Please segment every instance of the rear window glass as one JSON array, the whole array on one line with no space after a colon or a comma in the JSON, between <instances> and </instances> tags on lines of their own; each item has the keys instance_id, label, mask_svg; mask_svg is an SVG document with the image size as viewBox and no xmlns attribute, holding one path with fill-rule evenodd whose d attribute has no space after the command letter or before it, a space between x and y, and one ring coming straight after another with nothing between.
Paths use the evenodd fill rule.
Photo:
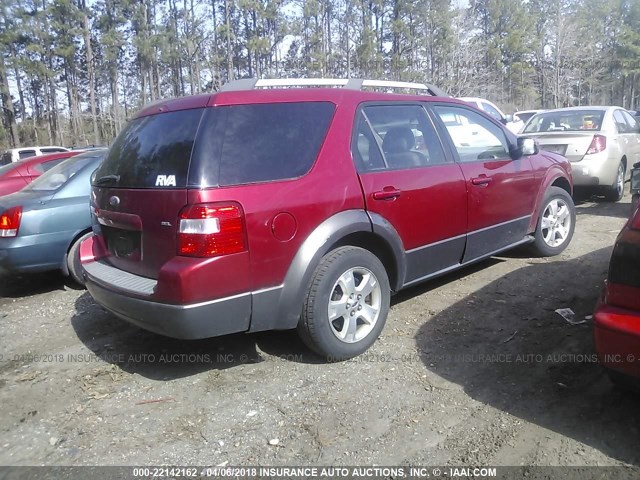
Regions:
<instances>
[{"instance_id":1,"label":"rear window glass","mask_svg":"<svg viewBox=\"0 0 640 480\"><path fill-rule=\"evenodd\" d=\"M567 110L563 111L553 111L539 114L529 120L522 133L550 132L565 131L585 131L583 130L598 131L601 129L604 114L603 110Z\"/></svg>"},{"instance_id":2,"label":"rear window glass","mask_svg":"<svg viewBox=\"0 0 640 480\"><path fill-rule=\"evenodd\" d=\"M189 184L203 187L221 185L225 186L297 178L307 173L315 161L332 118L335 106L328 102L297 102L226 106L209 109L199 133ZM211 162L213 151L217 164Z\"/></svg>"},{"instance_id":3,"label":"rear window glass","mask_svg":"<svg viewBox=\"0 0 640 480\"><path fill-rule=\"evenodd\" d=\"M63 186L77 173L84 167L95 160L98 155L87 156L83 155L79 155L62 162L30 183L24 190L41 191L55 191Z\"/></svg>"},{"instance_id":4,"label":"rear window glass","mask_svg":"<svg viewBox=\"0 0 640 480\"><path fill-rule=\"evenodd\" d=\"M143 117L132 120L115 140L109 151L108 156L96 173L95 180L112 175L113 183L104 185L126 188L182 187L186 185L189 163L197 130L204 109L192 109Z\"/></svg>"},{"instance_id":5,"label":"rear window glass","mask_svg":"<svg viewBox=\"0 0 640 480\"><path fill-rule=\"evenodd\" d=\"M60 158L62 159L58 159L45 162L31 166L30 169L31 170L38 173L42 173L46 172L65 160L65 158Z\"/></svg>"},{"instance_id":6,"label":"rear window glass","mask_svg":"<svg viewBox=\"0 0 640 480\"><path fill-rule=\"evenodd\" d=\"M6 165L12 162L12 156L11 152L4 152L0 158L0 165Z\"/></svg>"}]
</instances>

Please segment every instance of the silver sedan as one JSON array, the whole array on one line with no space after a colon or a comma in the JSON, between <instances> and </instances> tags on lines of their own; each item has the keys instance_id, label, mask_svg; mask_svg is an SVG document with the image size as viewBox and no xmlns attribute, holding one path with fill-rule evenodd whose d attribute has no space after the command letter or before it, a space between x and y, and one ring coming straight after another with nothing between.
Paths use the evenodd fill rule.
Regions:
<instances>
[{"instance_id":1,"label":"silver sedan","mask_svg":"<svg viewBox=\"0 0 640 480\"><path fill-rule=\"evenodd\" d=\"M619 107L607 106L596 106L592 107L570 107L540 113L529 119L522 131L521 136L535 139L542 149L563 155L572 163L574 184L577 187L597 187L602 190L608 200L617 201L623 197L625 180L629 178L630 171L633 165L640 160L640 125L627 111Z\"/></svg>"}]
</instances>

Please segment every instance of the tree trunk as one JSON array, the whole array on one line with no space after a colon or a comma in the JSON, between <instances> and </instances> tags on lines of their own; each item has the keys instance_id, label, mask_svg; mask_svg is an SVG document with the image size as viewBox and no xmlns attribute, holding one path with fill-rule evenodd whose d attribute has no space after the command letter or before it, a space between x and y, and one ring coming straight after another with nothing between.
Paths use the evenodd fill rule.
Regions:
<instances>
[{"instance_id":1,"label":"tree trunk","mask_svg":"<svg viewBox=\"0 0 640 480\"><path fill-rule=\"evenodd\" d=\"M93 56L90 33L89 20L87 14L83 11L82 16L84 35L87 68L89 80L89 86L90 106L93 129L93 140L94 145L100 145L100 135L98 129L95 93L95 71L93 63Z\"/></svg>"},{"instance_id":2,"label":"tree trunk","mask_svg":"<svg viewBox=\"0 0 640 480\"><path fill-rule=\"evenodd\" d=\"M224 0L225 10L226 36L227 52L227 82L232 81L234 77L233 68L233 55L231 43L230 10L229 12L230 6L230 0Z\"/></svg>"},{"instance_id":3,"label":"tree trunk","mask_svg":"<svg viewBox=\"0 0 640 480\"><path fill-rule=\"evenodd\" d=\"M4 117L9 128L11 146L14 148L18 146L19 142L19 137L13 104L11 97L6 68L3 52L0 52L0 95L2 98L2 102L4 110Z\"/></svg>"}]
</instances>

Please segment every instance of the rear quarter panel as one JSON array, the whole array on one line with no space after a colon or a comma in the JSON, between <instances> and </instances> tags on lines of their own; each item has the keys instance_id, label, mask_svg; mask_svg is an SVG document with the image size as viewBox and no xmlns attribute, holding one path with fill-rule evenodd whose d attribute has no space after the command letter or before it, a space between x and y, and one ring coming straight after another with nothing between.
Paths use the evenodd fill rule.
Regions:
<instances>
[{"instance_id":1,"label":"rear quarter panel","mask_svg":"<svg viewBox=\"0 0 640 480\"><path fill-rule=\"evenodd\" d=\"M251 289L256 290L277 286L282 283L294 257L304 241L319 224L336 213L352 209L364 209L364 201L350 150L351 134L355 105L338 105L323 145L314 164L309 173L297 179L223 188L189 191L189 203L228 201L238 202L244 209L251 266Z\"/></svg>"}]
</instances>

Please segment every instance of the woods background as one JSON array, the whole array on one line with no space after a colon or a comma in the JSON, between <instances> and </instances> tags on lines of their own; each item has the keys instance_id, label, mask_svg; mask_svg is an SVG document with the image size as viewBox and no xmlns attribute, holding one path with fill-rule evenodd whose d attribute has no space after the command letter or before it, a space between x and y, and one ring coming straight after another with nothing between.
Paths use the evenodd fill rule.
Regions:
<instances>
[{"instance_id":1,"label":"woods background","mask_svg":"<svg viewBox=\"0 0 640 480\"><path fill-rule=\"evenodd\" d=\"M131 115L143 104L156 99L212 91L231 79L246 77L357 77L431 82L454 96L470 95L489 98L508 110L584 104L614 104L633 109L640 103L638 88L640 80L640 0L453 0L0 0L0 92L3 110L0 143L4 146L37 144L84 145L109 143Z\"/></svg>"}]
</instances>

